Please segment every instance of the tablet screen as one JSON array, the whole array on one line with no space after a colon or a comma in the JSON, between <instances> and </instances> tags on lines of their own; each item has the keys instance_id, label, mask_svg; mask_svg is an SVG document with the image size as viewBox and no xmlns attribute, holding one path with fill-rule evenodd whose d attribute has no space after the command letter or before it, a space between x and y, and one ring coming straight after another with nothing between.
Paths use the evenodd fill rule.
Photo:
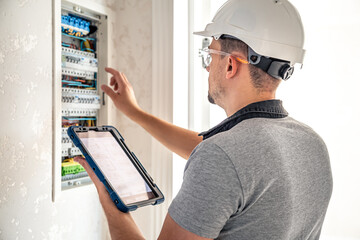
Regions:
<instances>
[{"instance_id":1,"label":"tablet screen","mask_svg":"<svg viewBox=\"0 0 360 240\"><path fill-rule=\"evenodd\" d=\"M110 132L90 131L86 132L77 133L79 137L97 165L100 169L110 185L126 205L155 198L155 195L136 168L132 162L128 157L121 146Z\"/></svg>"}]
</instances>

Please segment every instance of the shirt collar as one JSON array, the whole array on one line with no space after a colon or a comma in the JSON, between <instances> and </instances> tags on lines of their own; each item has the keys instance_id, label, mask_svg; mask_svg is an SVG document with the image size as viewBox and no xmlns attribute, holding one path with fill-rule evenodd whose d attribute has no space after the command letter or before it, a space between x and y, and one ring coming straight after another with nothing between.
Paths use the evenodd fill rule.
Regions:
<instances>
[{"instance_id":1,"label":"shirt collar","mask_svg":"<svg viewBox=\"0 0 360 240\"><path fill-rule=\"evenodd\" d=\"M227 131L242 121L247 119L256 118L283 118L288 116L288 112L283 108L281 100L268 100L264 101L252 103L246 106L227 118L219 124L212 128L207 131L200 133L199 136L203 136L203 140L204 140L221 132Z\"/></svg>"}]
</instances>

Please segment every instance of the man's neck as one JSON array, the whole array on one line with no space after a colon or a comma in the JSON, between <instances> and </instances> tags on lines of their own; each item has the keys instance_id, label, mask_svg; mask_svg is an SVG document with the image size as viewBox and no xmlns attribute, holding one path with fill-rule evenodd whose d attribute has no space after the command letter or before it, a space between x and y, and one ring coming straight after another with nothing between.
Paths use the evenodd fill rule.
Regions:
<instances>
[{"instance_id":1,"label":"man's neck","mask_svg":"<svg viewBox=\"0 0 360 240\"><path fill-rule=\"evenodd\" d=\"M269 100L275 99L275 92L271 93L268 92L264 93L260 93L257 95L251 96L251 97L236 99L232 102L229 103L227 108L224 108L225 111L227 115L227 117L231 116L239 110L252 103Z\"/></svg>"}]
</instances>

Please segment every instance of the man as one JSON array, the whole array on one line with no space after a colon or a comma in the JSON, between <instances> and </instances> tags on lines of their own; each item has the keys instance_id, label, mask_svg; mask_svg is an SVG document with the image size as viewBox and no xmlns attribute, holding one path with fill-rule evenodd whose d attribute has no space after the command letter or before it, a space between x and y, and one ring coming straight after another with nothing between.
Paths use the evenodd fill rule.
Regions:
<instances>
[{"instance_id":1,"label":"man","mask_svg":"<svg viewBox=\"0 0 360 240\"><path fill-rule=\"evenodd\" d=\"M209 75L209 101L218 105L224 109L228 117L217 126L199 135L195 132L183 129L161 120L143 111L138 105L131 86L124 74L110 68L105 69L112 75L109 86L103 85L101 89L109 95L118 109L146 130L172 151L189 160L185 169L183 185L171 205L158 239L277 239L318 239L332 191L332 179L328 153L324 142L311 128L289 117L280 100L275 99L276 90L281 80L287 80L293 72L294 63L302 63L304 54L303 45L303 31L300 18L295 8L286 0L230 0L218 11L213 20L200 35L214 38L211 45L202 51L203 60ZM105 188L83 159L77 158L87 171L97 187L101 202L108 220L110 232L113 239L144 239L129 213L120 213L111 200Z\"/></svg>"}]
</instances>

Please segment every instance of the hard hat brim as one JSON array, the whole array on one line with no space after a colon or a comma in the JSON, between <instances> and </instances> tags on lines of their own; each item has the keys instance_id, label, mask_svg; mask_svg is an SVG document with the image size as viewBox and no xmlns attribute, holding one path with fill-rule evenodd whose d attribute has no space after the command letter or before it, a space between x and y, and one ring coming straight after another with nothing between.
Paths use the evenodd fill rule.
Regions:
<instances>
[{"instance_id":1,"label":"hard hat brim","mask_svg":"<svg viewBox=\"0 0 360 240\"><path fill-rule=\"evenodd\" d=\"M221 35L221 34L218 36L213 34L215 33L208 31L204 30L206 31L203 31L193 32L194 35L199 35L205 37L215 37L217 40Z\"/></svg>"},{"instance_id":2,"label":"hard hat brim","mask_svg":"<svg viewBox=\"0 0 360 240\"><path fill-rule=\"evenodd\" d=\"M206 31L200 31L196 32L193 32L194 35L198 35L206 37L212 37L210 33Z\"/></svg>"},{"instance_id":3,"label":"hard hat brim","mask_svg":"<svg viewBox=\"0 0 360 240\"><path fill-rule=\"evenodd\" d=\"M194 35L197 35L205 37L214 37L216 41L217 40L221 37L222 34L219 34L217 35L205 30L206 31L203 31L193 32Z\"/></svg>"}]
</instances>

